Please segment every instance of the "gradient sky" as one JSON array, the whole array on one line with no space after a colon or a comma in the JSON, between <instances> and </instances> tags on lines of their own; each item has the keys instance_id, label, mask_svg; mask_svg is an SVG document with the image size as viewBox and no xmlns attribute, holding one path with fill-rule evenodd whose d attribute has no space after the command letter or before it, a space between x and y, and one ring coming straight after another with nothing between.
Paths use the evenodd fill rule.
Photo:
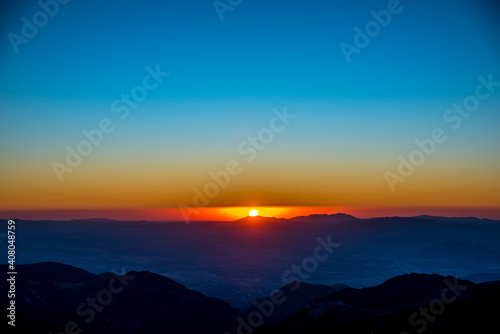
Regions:
<instances>
[{"instance_id":1,"label":"gradient sky","mask_svg":"<svg viewBox=\"0 0 500 334\"><path fill-rule=\"evenodd\" d=\"M285 207L352 208L441 208L473 209L476 216L500 217L500 86L455 130L442 119L445 111L474 93L480 76L500 82L500 39L499 8L494 1L401 1L402 10L348 64L338 44L354 44L355 26L363 28L373 18L369 11L386 9L389 1L243 1L220 19L211 1L190 0L160 1L73 1L61 7L27 44L19 44L17 54L8 38L10 32L21 35L24 17L31 21L40 8L36 1L20 1L0 9L0 170L1 176L0 211L34 210L44 217L43 210L164 209L166 218L176 216L178 204L193 205L194 189L202 191L211 180L209 173L225 169L228 161L236 160L243 171L230 178L229 185L208 201L209 207ZM384 171L397 172L399 154L407 157L416 147L413 140L428 138L434 128L443 128L449 138L403 183L398 183L393 193L384 178ZM65 161L67 144L74 149L84 137L82 131L97 128L104 117L113 120L114 131L103 136L102 143L60 182L51 163ZM240 144L269 125L275 110L285 108L296 117L250 162L237 150ZM148 67L170 73L123 121L112 109L112 102L142 83Z\"/></svg>"}]
</instances>

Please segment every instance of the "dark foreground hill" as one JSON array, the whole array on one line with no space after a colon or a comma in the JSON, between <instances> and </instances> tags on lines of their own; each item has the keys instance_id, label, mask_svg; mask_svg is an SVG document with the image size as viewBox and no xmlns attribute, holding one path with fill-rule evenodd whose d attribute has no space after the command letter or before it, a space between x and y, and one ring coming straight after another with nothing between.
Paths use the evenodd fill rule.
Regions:
<instances>
[{"instance_id":1,"label":"dark foreground hill","mask_svg":"<svg viewBox=\"0 0 500 334\"><path fill-rule=\"evenodd\" d=\"M325 296L343 289L348 288L348 286L341 284L332 285L312 284L296 281L295 281L282 287L274 295L277 297L279 293L278 303L272 307L272 312L268 312L271 308L266 300L270 301L270 298L262 298L254 301L247 312L249 315L253 312L258 312L265 313L262 321L264 326L267 326L275 323L283 319L299 310L306 305L320 297Z\"/></svg>"},{"instance_id":2,"label":"dark foreground hill","mask_svg":"<svg viewBox=\"0 0 500 334\"><path fill-rule=\"evenodd\" d=\"M500 295L500 281L477 284L449 276L418 274L407 274L390 279L378 286L360 289L347 288L316 299L276 324L258 331L259 334L272 333L318 334L323 333L382 333L386 334L395 333L401 334L416 333L500 333L500 326L496 318L500 309L498 302Z\"/></svg>"},{"instance_id":3,"label":"dark foreground hill","mask_svg":"<svg viewBox=\"0 0 500 334\"><path fill-rule=\"evenodd\" d=\"M222 333L228 329L235 328L235 320L240 314L227 303L215 298L209 298L198 292L189 289L164 276L144 271L140 272L132 271L122 275L111 273L95 275L81 269L58 263L39 263L17 266L16 291L16 332L24 333L142 333ZM6 280L2 280L1 287L2 291L8 291ZM6 309L5 298L2 298L2 309ZM7 266L3 265L0 270L7 273Z\"/></svg>"},{"instance_id":4,"label":"dark foreground hill","mask_svg":"<svg viewBox=\"0 0 500 334\"><path fill-rule=\"evenodd\" d=\"M410 274L394 277L377 286L358 289L339 284L330 286L293 282L278 289L279 298L258 299L250 308L247 314L242 314L220 299L207 297L166 277L146 271L131 271L125 274L105 273L97 275L75 267L58 263L39 263L17 266L16 289L16 333L108 333L112 334L151 333L243 333L247 334L256 333L400 333L497 333L500 327L496 319L499 311L500 280L478 284L448 276L421 274ZM3 280L0 284L1 291L8 291L7 281ZM7 305L4 297L0 306L5 309ZM7 273L7 265L1 265L0 269ZM271 305L270 299L281 303Z\"/></svg>"}]
</instances>

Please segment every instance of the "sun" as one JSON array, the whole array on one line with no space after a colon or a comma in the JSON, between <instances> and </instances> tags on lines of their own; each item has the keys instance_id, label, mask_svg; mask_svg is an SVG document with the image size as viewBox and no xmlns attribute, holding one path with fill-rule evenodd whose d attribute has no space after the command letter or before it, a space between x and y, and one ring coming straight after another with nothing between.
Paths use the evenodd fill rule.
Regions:
<instances>
[{"instance_id":1,"label":"sun","mask_svg":"<svg viewBox=\"0 0 500 334\"><path fill-rule=\"evenodd\" d=\"M249 216L255 217L253 216L258 216L258 211L254 209L253 209L249 212Z\"/></svg>"}]
</instances>

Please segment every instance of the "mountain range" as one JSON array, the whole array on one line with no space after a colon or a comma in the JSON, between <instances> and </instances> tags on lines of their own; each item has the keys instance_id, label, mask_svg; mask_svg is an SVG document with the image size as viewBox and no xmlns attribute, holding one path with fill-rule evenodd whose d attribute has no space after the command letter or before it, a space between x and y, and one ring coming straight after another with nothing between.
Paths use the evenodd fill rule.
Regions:
<instances>
[{"instance_id":1,"label":"mountain range","mask_svg":"<svg viewBox=\"0 0 500 334\"><path fill-rule=\"evenodd\" d=\"M227 303L192 290L164 276L145 271L131 271L121 274L107 272L96 275L82 269L59 263L47 262L17 266L16 297L16 329L24 333L65 333L70 329L72 333L230 333L422 333L494 332L500 328L496 320L500 295L500 280L478 284L448 276L411 273L394 277L376 286L358 289L342 285L320 285L295 281L282 287L271 296L254 301L244 313L234 309ZM0 285L3 291L7 291L7 283L4 279ZM7 266L1 265L1 269L7 273ZM1 307L7 307L4 300Z\"/></svg>"}]
</instances>

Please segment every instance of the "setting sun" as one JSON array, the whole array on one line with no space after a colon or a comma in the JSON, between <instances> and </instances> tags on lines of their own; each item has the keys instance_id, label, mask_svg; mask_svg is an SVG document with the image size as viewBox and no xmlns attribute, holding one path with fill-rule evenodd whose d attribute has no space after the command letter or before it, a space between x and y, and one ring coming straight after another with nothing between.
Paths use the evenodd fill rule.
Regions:
<instances>
[{"instance_id":1,"label":"setting sun","mask_svg":"<svg viewBox=\"0 0 500 334\"><path fill-rule=\"evenodd\" d=\"M254 209L249 212L249 216L255 217L253 216L258 216L258 211Z\"/></svg>"}]
</instances>

